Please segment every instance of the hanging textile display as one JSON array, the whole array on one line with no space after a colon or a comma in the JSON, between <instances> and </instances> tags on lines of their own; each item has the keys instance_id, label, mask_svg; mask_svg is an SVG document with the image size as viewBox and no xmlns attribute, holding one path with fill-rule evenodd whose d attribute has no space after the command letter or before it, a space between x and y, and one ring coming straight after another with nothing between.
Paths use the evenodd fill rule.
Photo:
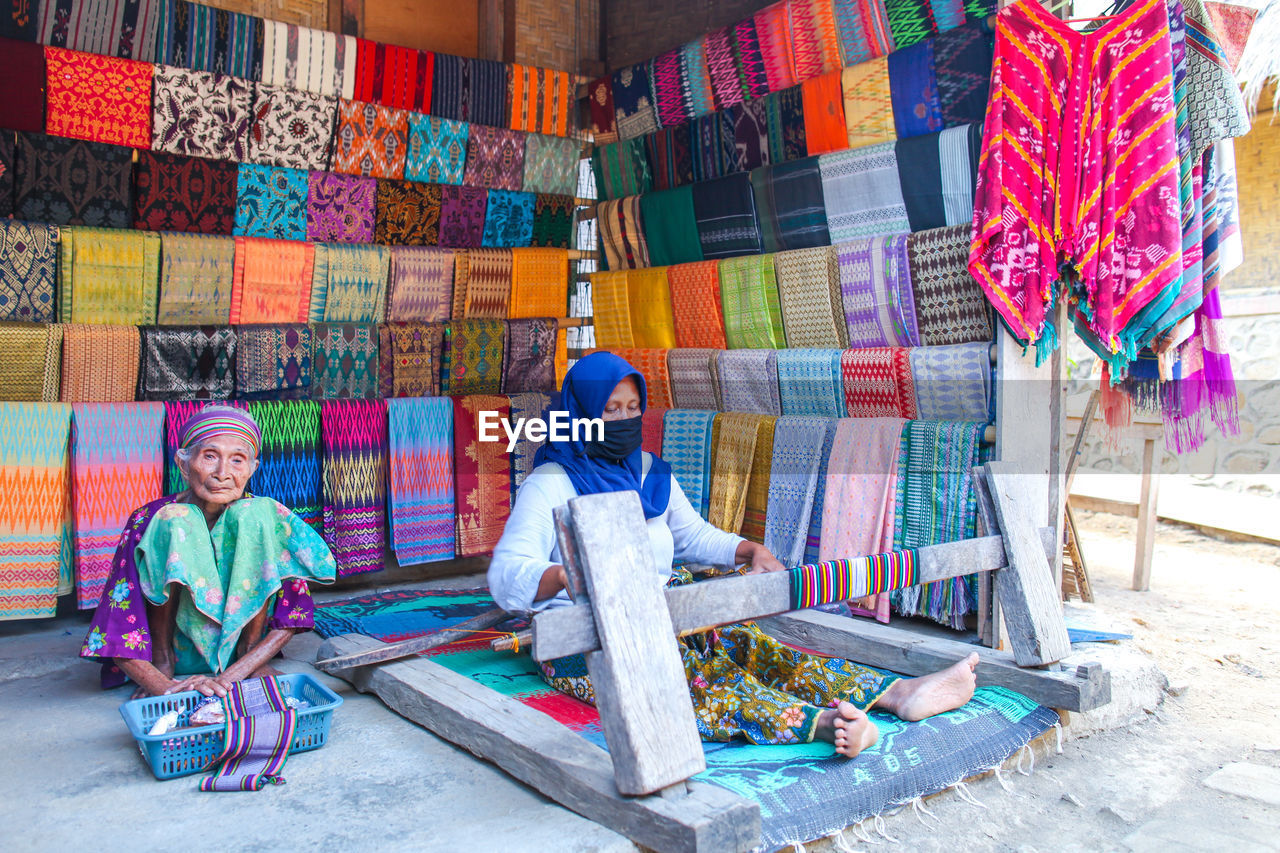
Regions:
<instances>
[{"instance_id":1,"label":"hanging textile display","mask_svg":"<svg viewBox=\"0 0 1280 853\"><path fill-rule=\"evenodd\" d=\"M354 38L303 26L267 20L262 25L263 38L261 82L318 94L339 96L348 99L354 96L358 48Z\"/></svg>"},{"instance_id":2,"label":"hanging textile display","mask_svg":"<svg viewBox=\"0 0 1280 853\"><path fill-rule=\"evenodd\" d=\"M61 229L60 270L60 317L63 322L82 323L121 323L143 325L155 322L160 248L160 235L151 232L75 227Z\"/></svg>"},{"instance_id":3,"label":"hanging textile display","mask_svg":"<svg viewBox=\"0 0 1280 853\"><path fill-rule=\"evenodd\" d=\"M967 125L948 129L938 133L903 139L896 143L896 155L900 168L900 183L911 231L917 231L969 223L973 216L973 194L977 171L981 125Z\"/></svg>"},{"instance_id":4,"label":"hanging textile display","mask_svg":"<svg viewBox=\"0 0 1280 853\"><path fill-rule=\"evenodd\" d=\"M530 247L568 249L572 243L575 226L576 201L572 195L557 195L538 194L535 196L532 232L529 242Z\"/></svg>"},{"instance_id":5,"label":"hanging textile display","mask_svg":"<svg viewBox=\"0 0 1280 853\"><path fill-rule=\"evenodd\" d=\"M405 176L407 180L441 184L462 184L468 143L469 127L468 123L417 113L409 113Z\"/></svg>"},{"instance_id":6,"label":"hanging textile display","mask_svg":"<svg viewBox=\"0 0 1280 853\"><path fill-rule=\"evenodd\" d=\"M441 323L393 322L378 326L380 394L385 398L437 396L440 392L440 376L443 354L444 327Z\"/></svg>"},{"instance_id":7,"label":"hanging textile display","mask_svg":"<svg viewBox=\"0 0 1280 853\"><path fill-rule=\"evenodd\" d=\"M726 412L714 415L713 428L711 475L706 520L714 526L735 534L741 529L746 506L747 495L761 415L736 412Z\"/></svg>"},{"instance_id":8,"label":"hanging textile display","mask_svg":"<svg viewBox=\"0 0 1280 853\"><path fill-rule=\"evenodd\" d=\"M782 349L777 352L777 366L780 409L783 415L792 416L810 415L832 418L843 418L846 414L841 358L842 352L838 349Z\"/></svg>"},{"instance_id":9,"label":"hanging textile display","mask_svg":"<svg viewBox=\"0 0 1280 853\"><path fill-rule=\"evenodd\" d=\"M933 39L934 61L943 127L953 127L966 124L981 124L985 116L993 58L993 43L985 28L985 22L972 22L941 33Z\"/></svg>"},{"instance_id":10,"label":"hanging textile display","mask_svg":"<svg viewBox=\"0 0 1280 853\"><path fill-rule=\"evenodd\" d=\"M779 163L801 159L810 154L807 138L808 120L805 115L804 97L805 88L799 85L771 94L764 98L768 116L771 156L771 161ZM831 104L828 114L823 120L822 138L828 140L828 144L843 145L844 135L843 131L844 121L841 103L837 101L825 101ZM815 143L815 148L825 147L820 141ZM813 156L821 152L814 150Z\"/></svg>"},{"instance_id":11,"label":"hanging textile display","mask_svg":"<svg viewBox=\"0 0 1280 853\"><path fill-rule=\"evenodd\" d=\"M598 206L597 224L607 266L611 270L632 269L651 266L642 223L642 210L637 195L618 200L602 202Z\"/></svg>"},{"instance_id":12,"label":"hanging textile display","mask_svg":"<svg viewBox=\"0 0 1280 853\"><path fill-rule=\"evenodd\" d=\"M615 123L620 140L630 140L659 129L646 63L638 63L615 71L612 75L612 93L615 112Z\"/></svg>"},{"instance_id":13,"label":"hanging textile display","mask_svg":"<svg viewBox=\"0 0 1280 853\"><path fill-rule=\"evenodd\" d=\"M518 490L534 467L535 456L539 449L545 445L545 439L534 441L530 439L527 432L522 432L510 455L510 478L511 498L513 505ZM545 422L548 417L551 405L551 397L548 393L515 393L509 397L509 416L514 424L521 419L539 419Z\"/></svg>"},{"instance_id":14,"label":"hanging textile display","mask_svg":"<svg viewBox=\"0 0 1280 853\"><path fill-rule=\"evenodd\" d=\"M898 135L894 120L895 114L891 85L889 57L880 57L844 69L840 78L843 101L846 145L841 147L857 148L895 140Z\"/></svg>"},{"instance_id":15,"label":"hanging textile display","mask_svg":"<svg viewBox=\"0 0 1280 853\"><path fill-rule=\"evenodd\" d=\"M775 349L785 346L785 339L773 255L755 255L744 257L726 259L720 262L719 279L727 343L732 348L768 348Z\"/></svg>"},{"instance_id":16,"label":"hanging textile display","mask_svg":"<svg viewBox=\"0 0 1280 853\"><path fill-rule=\"evenodd\" d=\"M979 445L984 425L979 423L913 420L904 425L900 444L895 501L896 515L894 529L895 548L913 548L972 538L975 530L976 504L970 472L980 462ZM895 607L905 615L921 615L954 628L963 628L965 614L975 607L976 579L970 575L903 589L892 595Z\"/></svg>"},{"instance_id":17,"label":"hanging textile display","mask_svg":"<svg viewBox=\"0 0 1280 853\"><path fill-rule=\"evenodd\" d=\"M352 92L344 97L385 106L415 111L420 114L431 112L436 53L356 38L354 77Z\"/></svg>"},{"instance_id":18,"label":"hanging textile display","mask_svg":"<svg viewBox=\"0 0 1280 853\"><path fill-rule=\"evenodd\" d=\"M677 48L662 53L654 57L651 66L651 81L658 123L663 128L669 128L683 124L692 116L685 111L682 51Z\"/></svg>"},{"instance_id":19,"label":"hanging textile display","mask_svg":"<svg viewBox=\"0 0 1280 853\"><path fill-rule=\"evenodd\" d=\"M595 329L595 340L598 347L606 349L634 346L634 337L631 324L627 273L622 271L592 273L590 277Z\"/></svg>"},{"instance_id":20,"label":"hanging textile display","mask_svg":"<svg viewBox=\"0 0 1280 853\"><path fill-rule=\"evenodd\" d=\"M63 402L121 402L134 400L139 369L141 345L138 327L130 326L69 324L62 326L61 392L59 398Z\"/></svg>"},{"instance_id":21,"label":"hanging textile display","mask_svg":"<svg viewBox=\"0 0 1280 853\"><path fill-rule=\"evenodd\" d=\"M833 245L857 238L909 232L911 228L900 185L898 163L893 144L886 143L857 149L822 155L819 159L829 234Z\"/></svg>"},{"instance_id":22,"label":"hanging textile display","mask_svg":"<svg viewBox=\"0 0 1280 853\"><path fill-rule=\"evenodd\" d=\"M714 365L718 350L703 348L670 349L667 355L667 361L673 405L676 409L691 410L720 410L720 403L716 396L716 387L713 377Z\"/></svg>"},{"instance_id":23,"label":"hanging textile display","mask_svg":"<svg viewBox=\"0 0 1280 853\"><path fill-rule=\"evenodd\" d=\"M474 556L490 552L498 542L510 513L511 503L510 477L511 469L503 442L479 442L479 413L484 412L497 412L500 419L509 417L508 398L496 396L468 395L452 397L456 512L456 554L461 557Z\"/></svg>"},{"instance_id":24,"label":"hanging textile display","mask_svg":"<svg viewBox=\"0 0 1280 853\"><path fill-rule=\"evenodd\" d=\"M83 225L123 229L131 227L131 153L128 148L40 134L17 133L11 166L5 172L12 172L12 211L16 219L59 225ZM1 206L9 199L0 199Z\"/></svg>"},{"instance_id":25,"label":"hanging textile display","mask_svg":"<svg viewBox=\"0 0 1280 853\"><path fill-rule=\"evenodd\" d=\"M1147 337L1148 328L1133 321L1160 314L1176 295L1182 274L1181 227L1176 217L1127 213L1162 209L1161 199L1178 197L1177 145L1168 106L1173 103L1172 79L1161 70L1172 67L1168 16L1164 4L1136 4L1093 33L1079 33L1035 4L1015 4L998 15L993 80L993 84L981 154L970 268L1018 341L1035 344L1041 359L1057 345L1057 332L1047 318L1056 298L1053 285L1064 262L1069 264L1081 320L1100 355L1121 371ZM1096 160L1082 162L1084 150L1075 145L1062 145L1063 163L1042 171L1009 143L1027 124L1014 101L1048 104L1041 92L1061 87L1072 93L1051 120L1065 128L1086 128ZM1118 31L1135 40L1134 50L1115 52L1107 44ZM1030 39L1047 46L1033 65L1022 51ZM1114 105L1128 102L1121 90L1151 93L1123 110ZM1116 203L1103 203L1098 192L1104 174ZM1006 258L1012 245L1027 247L1016 262ZM1006 197L1018 203L1027 216L1006 209ZM1108 146L1106 139L1125 140Z\"/></svg>"},{"instance_id":26,"label":"hanging textile display","mask_svg":"<svg viewBox=\"0 0 1280 853\"><path fill-rule=\"evenodd\" d=\"M261 165L317 170L328 167L334 136L334 124L338 108L338 98L289 88L259 84L256 88L249 134L249 157L242 158Z\"/></svg>"},{"instance_id":27,"label":"hanging textile display","mask_svg":"<svg viewBox=\"0 0 1280 853\"><path fill-rule=\"evenodd\" d=\"M307 322L309 318L310 295L315 257L315 247L309 243L237 237L235 241L235 258L230 317L231 324Z\"/></svg>"},{"instance_id":28,"label":"hanging textile display","mask_svg":"<svg viewBox=\"0 0 1280 853\"><path fill-rule=\"evenodd\" d=\"M892 104L892 113L898 139L940 131L944 126L942 108L935 68L934 40L927 39L914 45L897 50L886 57Z\"/></svg>"},{"instance_id":29,"label":"hanging textile display","mask_svg":"<svg viewBox=\"0 0 1280 853\"><path fill-rule=\"evenodd\" d=\"M978 342L958 345L912 348L909 356L916 401L917 417L928 420L971 421L987 421L990 415L992 379L992 371L989 342Z\"/></svg>"},{"instance_id":30,"label":"hanging textile display","mask_svg":"<svg viewBox=\"0 0 1280 853\"><path fill-rule=\"evenodd\" d=\"M527 248L514 248L511 253L511 286L509 308L506 316L513 318L556 317L566 316L568 309L569 260L567 251L559 249Z\"/></svg>"},{"instance_id":31,"label":"hanging textile display","mask_svg":"<svg viewBox=\"0 0 1280 853\"><path fill-rule=\"evenodd\" d=\"M718 260L681 264L668 268L668 280L675 330L676 346L688 348L703 347L721 349L727 348L720 289Z\"/></svg>"},{"instance_id":32,"label":"hanging textile display","mask_svg":"<svg viewBox=\"0 0 1280 853\"><path fill-rule=\"evenodd\" d=\"M513 273L513 253L507 250L482 249L469 251L466 258L465 304L464 316L469 319L500 319L508 316Z\"/></svg>"},{"instance_id":33,"label":"hanging textile display","mask_svg":"<svg viewBox=\"0 0 1280 853\"><path fill-rule=\"evenodd\" d=\"M752 17L746 17L732 25L730 43L734 61L734 66L743 95L745 104L764 96L770 92L767 77L767 73L757 31Z\"/></svg>"},{"instance_id":34,"label":"hanging textile display","mask_svg":"<svg viewBox=\"0 0 1280 853\"><path fill-rule=\"evenodd\" d=\"M251 120L255 127L258 112L255 108L253 87L250 82L229 76L160 65L154 70L154 95L151 105L151 128L150 147L152 151L222 160L244 161L249 159ZM303 164L288 162L269 164L314 168ZM327 153L328 137L323 150ZM262 97L259 93L259 111Z\"/></svg>"},{"instance_id":35,"label":"hanging textile display","mask_svg":"<svg viewBox=\"0 0 1280 853\"><path fill-rule=\"evenodd\" d=\"M884 346L914 347L920 344L907 250L908 234L845 242L839 246L839 271L849 345L856 348Z\"/></svg>"},{"instance_id":36,"label":"hanging textile display","mask_svg":"<svg viewBox=\"0 0 1280 853\"><path fill-rule=\"evenodd\" d=\"M155 152L140 151L134 170L134 199L133 226L155 231L192 232L209 235L232 235L234 228L238 171L238 164Z\"/></svg>"},{"instance_id":37,"label":"hanging textile display","mask_svg":"<svg viewBox=\"0 0 1280 853\"><path fill-rule=\"evenodd\" d=\"M917 418L916 397L910 361L909 349L901 347L878 347L845 350L841 357L846 409L850 418L875 418L892 417L912 419Z\"/></svg>"},{"instance_id":38,"label":"hanging textile display","mask_svg":"<svg viewBox=\"0 0 1280 853\"><path fill-rule=\"evenodd\" d=\"M262 18L216 8L184 0L177 0L171 4L161 1L157 36L156 61L170 65L228 75L249 80L260 80L263 76L262 54L265 23Z\"/></svg>"},{"instance_id":39,"label":"hanging textile display","mask_svg":"<svg viewBox=\"0 0 1280 853\"><path fill-rule=\"evenodd\" d=\"M384 569L386 481L387 411L384 401L327 400L320 405L320 423L323 454L323 535L336 561L340 577Z\"/></svg>"},{"instance_id":40,"label":"hanging textile display","mask_svg":"<svg viewBox=\"0 0 1280 853\"><path fill-rule=\"evenodd\" d=\"M527 192L572 196L576 195L579 162L581 158L582 142L571 137L553 136L537 133L530 133L525 136L525 143L521 189Z\"/></svg>"},{"instance_id":41,"label":"hanging textile display","mask_svg":"<svg viewBox=\"0 0 1280 853\"><path fill-rule=\"evenodd\" d=\"M839 422L835 420L828 420L828 425L822 447L812 510L808 523L807 534L803 542L804 555L803 560L805 564L818 562L820 546L826 486L828 475L828 466L832 453L836 429Z\"/></svg>"},{"instance_id":42,"label":"hanging textile display","mask_svg":"<svg viewBox=\"0 0 1280 853\"><path fill-rule=\"evenodd\" d=\"M48 323L17 322L0 324L0 387L4 387L4 397L15 402L53 402L59 400L61 379L63 326ZM136 375L136 356L133 368Z\"/></svg>"},{"instance_id":43,"label":"hanging textile display","mask_svg":"<svg viewBox=\"0 0 1280 853\"><path fill-rule=\"evenodd\" d=\"M366 243L374 242L375 209L375 196L378 183L375 179L319 171L309 173L306 207L306 239L311 242Z\"/></svg>"},{"instance_id":44,"label":"hanging textile display","mask_svg":"<svg viewBox=\"0 0 1280 853\"><path fill-rule=\"evenodd\" d=\"M413 321L434 322L449 319L454 283L454 253L444 248L392 246L388 275L387 320L392 321Z\"/></svg>"},{"instance_id":45,"label":"hanging textile display","mask_svg":"<svg viewBox=\"0 0 1280 853\"><path fill-rule=\"evenodd\" d=\"M40 44L0 37L0 79L4 79L7 84L0 96L0 114L5 117L5 126L10 130L41 133L45 126L45 105L44 90L46 79L46 72L44 48ZM13 18L9 15L0 15L0 36L5 35L5 23L2 18Z\"/></svg>"},{"instance_id":46,"label":"hanging textile display","mask_svg":"<svg viewBox=\"0 0 1280 853\"><path fill-rule=\"evenodd\" d=\"M339 105L337 127L334 137L333 171L382 178L400 179L404 176L408 130L408 113L402 110L354 101L341 101Z\"/></svg>"},{"instance_id":47,"label":"hanging textile display","mask_svg":"<svg viewBox=\"0 0 1280 853\"><path fill-rule=\"evenodd\" d=\"M899 51L938 34L939 26L931 0L885 0L885 7L893 42Z\"/></svg>"},{"instance_id":48,"label":"hanging textile display","mask_svg":"<svg viewBox=\"0 0 1280 853\"><path fill-rule=\"evenodd\" d=\"M663 414L662 459L668 463L681 489L694 509L703 517L707 518L712 456L712 424L717 413L710 411L686 411L672 408Z\"/></svg>"},{"instance_id":49,"label":"hanging textile display","mask_svg":"<svg viewBox=\"0 0 1280 853\"><path fill-rule=\"evenodd\" d=\"M612 352L631 364L644 376L648 398L646 402L646 407L665 409L673 406L667 356L669 350L652 348L614 348Z\"/></svg>"},{"instance_id":50,"label":"hanging textile display","mask_svg":"<svg viewBox=\"0 0 1280 853\"><path fill-rule=\"evenodd\" d=\"M588 87L588 112L592 137L598 144L608 144L617 141L615 109L613 104L612 83L610 78L604 77L592 81Z\"/></svg>"},{"instance_id":51,"label":"hanging textile display","mask_svg":"<svg viewBox=\"0 0 1280 853\"><path fill-rule=\"evenodd\" d=\"M655 267L703 261L693 204L693 187L686 186L675 189L647 193L639 197L641 216L644 226L644 236L650 260Z\"/></svg>"},{"instance_id":52,"label":"hanging textile display","mask_svg":"<svg viewBox=\"0 0 1280 853\"><path fill-rule=\"evenodd\" d=\"M822 452L829 432L834 430L836 421L821 417L780 417L775 421L768 493L768 504L763 543L785 566L803 565L805 545L815 497L819 489L824 487L819 478L823 461Z\"/></svg>"},{"instance_id":53,"label":"hanging textile display","mask_svg":"<svg viewBox=\"0 0 1280 853\"><path fill-rule=\"evenodd\" d=\"M111 403L81 403L73 406L71 441L71 489L77 605L79 609L94 609L103 593L120 533L134 508L162 497L164 406L160 403L115 404Z\"/></svg>"},{"instance_id":54,"label":"hanging textile display","mask_svg":"<svg viewBox=\"0 0 1280 853\"><path fill-rule=\"evenodd\" d=\"M759 253L761 249L760 230L756 214L750 176L744 172L715 180L695 184L693 188L693 203L703 258L707 260Z\"/></svg>"},{"instance_id":55,"label":"hanging textile display","mask_svg":"<svg viewBox=\"0 0 1280 853\"><path fill-rule=\"evenodd\" d=\"M598 146L593 150L592 163L600 199L615 199L647 192L653 187L653 179L645 149L644 140L640 138L632 138Z\"/></svg>"},{"instance_id":56,"label":"hanging textile display","mask_svg":"<svg viewBox=\"0 0 1280 853\"><path fill-rule=\"evenodd\" d=\"M989 307L978 283L969 273L967 267L971 229L967 224L913 233L907 236L908 265L921 346L935 346L993 340Z\"/></svg>"},{"instance_id":57,"label":"hanging textile display","mask_svg":"<svg viewBox=\"0 0 1280 853\"><path fill-rule=\"evenodd\" d=\"M30 22L29 39L43 44L101 55L135 59L144 62L162 61L157 37L167 4L153 0L122 4L92 0L55 0L36 4L24 3L4 16L16 20L26 16Z\"/></svg>"},{"instance_id":58,"label":"hanging textile display","mask_svg":"<svg viewBox=\"0 0 1280 853\"><path fill-rule=\"evenodd\" d=\"M145 149L151 146L150 120L153 66L144 62L48 47L46 51L46 111L45 130L53 135Z\"/></svg>"},{"instance_id":59,"label":"hanging textile display","mask_svg":"<svg viewBox=\"0 0 1280 853\"><path fill-rule=\"evenodd\" d=\"M449 398L387 400L388 432L390 442L389 469L389 517L391 545L399 564L406 565L453 558L455 554L453 404Z\"/></svg>"},{"instance_id":60,"label":"hanging textile display","mask_svg":"<svg viewBox=\"0 0 1280 853\"><path fill-rule=\"evenodd\" d=\"M263 325L243 325L236 328L235 378L236 394L239 398L269 397L276 399L304 398L310 395L311 375L311 361L314 345L311 327L300 324Z\"/></svg>"},{"instance_id":61,"label":"hanging textile display","mask_svg":"<svg viewBox=\"0 0 1280 853\"><path fill-rule=\"evenodd\" d=\"M805 154L812 156L845 149L849 146L848 121L842 88L842 71L834 70L828 73L805 79L800 85L800 94Z\"/></svg>"},{"instance_id":62,"label":"hanging textile display","mask_svg":"<svg viewBox=\"0 0 1280 853\"><path fill-rule=\"evenodd\" d=\"M69 550L65 547L71 533L67 526L69 490L67 486L68 440L72 407L64 403L0 402L0 449L0 491L9 497L0 508L0 536L6 544L6 559L0 566L0 620L54 617L58 592L63 574L69 574Z\"/></svg>"},{"instance_id":63,"label":"hanging textile display","mask_svg":"<svg viewBox=\"0 0 1280 853\"><path fill-rule=\"evenodd\" d=\"M569 131L570 117L576 110L576 100L571 94L573 85L570 73L512 63L509 67L510 103L510 128L514 130L566 137Z\"/></svg>"},{"instance_id":64,"label":"hanging textile display","mask_svg":"<svg viewBox=\"0 0 1280 853\"><path fill-rule=\"evenodd\" d=\"M443 209L443 186L392 180L376 180L374 225L372 242L384 244L413 245L436 245L440 240L440 226Z\"/></svg>"},{"instance_id":65,"label":"hanging textile display","mask_svg":"<svg viewBox=\"0 0 1280 853\"><path fill-rule=\"evenodd\" d=\"M753 542L763 543L765 532L775 428L777 416L761 416L757 422L757 436L753 452L742 523L738 534Z\"/></svg>"},{"instance_id":66,"label":"hanging textile display","mask_svg":"<svg viewBox=\"0 0 1280 853\"><path fill-rule=\"evenodd\" d=\"M830 245L818 158L811 157L801 160L764 167L751 173L754 198L762 239L762 250L767 253L810 248Z\"/></svg>"},{"instance_id":67,"label":"hanging textile display","mask_svg":"<svg viewBox=\"0 0 1280 853\"><path fill-rule=\"evenodd\" d=\"M487 208L488 191L483 188L445 185L440 188L441 196L439 234L439 246L452 248L477 248L481 246Z\"/></svg>"},{"instance_id":68,"label":"hanging textile display","mask_svg":"<svg viewBox=\"0 0 1280 853\"><path fill-rule=\"evenodd\" d=\"M317 245L316 275L320 275L322 267L319 258L323 255L325 281L323 285L313 278L310 314L312 320L333 323L380 323L385 317L385 298L391 250L386 246L333 244L328 246ZM325 293L320 295L322 285Z\"/></svg>"},{"instance_id":69,"label":"hanging textile display","mask_svg":"<svg viewBox=\"0 0 1280 853\"><path fill-rule=\"evenodd\" d=\"M801 82L795 73L790 24L786 0L782 0L756 12L753 18L766 75L767 87L770 92L778 92Z\"/></svg>"},{"instance_id":70,"label":"hanging textile display","mask_svg":"<svg viewBox=\"0 0 1280 853\"><path fill-rule=\"evenodd\" d=\"M690 124L686 122L643 137L645 150L654 190L664 190L686 185L694 181L693 149Z\"/></svg>"},{"instance_id":71,"label":"hanging textile display","mask_svg":"<svg viewBox=\"0 0 1280 853\"><path fill-rule=\"evenodd\" d=\"M235 382L236 330L230 327L202 326L152 327L141 328L142 346L137 395L141 400L185 400L208 399L225 400L233 396Z\"/></svg>"},{"instance_id":72,"label":"hanging textile display","mask_svg":"<svg viewBox=\"0 0 1280 853\"><path fill-rule=\"evenodd\" d=\"M505 322L494 319L467 319L453 321L446 326L444 359L448 369L442 369L442 393L454 396L473 394L484 395L498 394L501 386L501 375L505 346Z\"/></svg>"},{"instance_id":73,"label":"hanging textile display","mask_svg":"<svg viewBox=\"0 0 1280 853\"><path fill-rule=\"evenodd\" d=\"M59 228L55 226L0 219L0 320L52 323L56 318L55 286L58 268Z\"/></svg>"},{"instance_id":74,"label":"hanging textile display","mask_svg":"<svg viewBox=\"0 0 1280 853\"><path fill-rule=\"evenodd\" d=\"M732 172L736 162L734 130L729 112L721 110L694 118L690 126L691 156L695 183L714 180Z\"/></svg>"},{"instance_id":75,"label":"hanging textile display","mask_svg":"<svg viewBox=\"0 0 1280 853\"><path fill-rule=\"evenodd\" d=\"M555 372L555 355L557 324L554 319L513 319L507 321L501 387L503 394L542 393L553 393L557 386Z\"/></svg>"},{"instance_id":76,"label":"hanging textile display","mask_svg":"<svg viewBox=\"0 0 1280 853\"><path fill-rule=\"evenodd\" d=\"M674 321L667 276L669 267L652 267L627 272L627 290L632 333L636 347L670 349L675 346Z\"/></svg>"},{"instance_id":77,"label":"hanging textile display","mask_svg":"<svg viewBox=\"0 0 1280 853\"><path fill-rule=\"evenodd\" d=\"M717 391L722 409L728 412L744 412L776 416L782 414L779 396L778 369L778 350L730 349L717 353L716 372Z\"/></svg>"},{"instance_id":78,"label":"hanging textile display","mask_svg":"<svg viewBox=\"0 0 1280 853\"><path fill-rule=\"evenodd\" d=\"M855 65L889 53L895 48L886 10L883 3L872 0L833 0L832 4L835 17L841 57L845 66Z\"/></svg>"},{"instance_id":79,"label":"hanging textile display","mask_svg":"<svg viewBox=\"0 0 1280 853\"><path fill-rule=\"evenodd\" d=\"M493 189L488 191L488 199L481 245L487 248L502 248L527 247L532 239L536 202L536 195L524 192Z\"/></svg>"},{"instance_id":80,"label":"hanging textile display","mask_svg":"<svg viewBox=\"0 0 1280 853\"><path fill-rule=\"evenodd\" d=\"M525 133L500 128L472 125L469 132L463 182L467 185L514 191L521 191L523 186L525 147Z\"/></svg>"},{"instance_id":81,"label":"hanging textile display","mask_svg":"<svg viewBox=\"0 0 1280 853\"><path fill-rule=\"evenodd\" d=\"M365 325L317 323L313 327L312 375L311 394L313 399L331 400L340 399L376 399L379 391L379 342L376 326Z\"/></svg>"},{"instance_id":82,"label":"hanging textile display","mask_svg":"<svg viewBox=\"0 0 1280 853\"><path fill-rule=\"evenodd\" d=\"M775 270L787 347L815 347L844 349L849 345L847 324L844 317L837 246L811 248L781 252L775 255Z\"/></svg>"},{"instance_id":83,"label":"hanging textile display","mask_svg":"<svg viewBox=\"0 0 1280 853\"><path fill-rule=\"evenodd\" d=\"M803 80L840 69L842 65L835 16L831 0L790 0L788 7L792 37L793 55L796 77Z\"/></svg>"},{"instance_id":84,"label":"hanging textile display","mask_svg":"<svg viewBox=\"0 0 1280 853\"><path fill-rule=\"evenodd\" d=\"M242 163L239 168L237 184L237 198L234 234L238 236L269 238L280 240L305 240L307 232L308 175L306 171Z\"/></svg>"}]
</instances>

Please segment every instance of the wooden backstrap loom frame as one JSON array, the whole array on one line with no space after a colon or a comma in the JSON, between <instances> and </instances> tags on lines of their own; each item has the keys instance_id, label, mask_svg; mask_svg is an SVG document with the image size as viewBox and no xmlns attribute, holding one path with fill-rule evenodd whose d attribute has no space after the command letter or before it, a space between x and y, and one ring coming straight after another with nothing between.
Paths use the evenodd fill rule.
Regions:
<instances>
[{"instance_id":1,"label":"wooden backstrap loom frame","mask_svg":"<svg viewBox=\"0 0 1280 853\"><path fill-rule=\"evenodd\" d=\"M910 675L923 675L979 652L978 683L1004 686L1050 707L1084 712L1110 700L1110 675L1094 663L1067 672L1055 663L1070 651L1048 555L1059 549L1055 533L1033 523L1028 507L1037 478L1023 475L1010 463L993 462L974 470L975 489L988 536L918 549L921 583L989 571L1001 601L1010 653L811 610L791 612L790 573L732 576L661 591L652 581L656 572L638 497L631 491L576 497L556 513L557 534L575 604L538 613L533 619L532 657L542 661L584 653L608 747L606 752L544 714L423 657L334 671L363 692L373 692L398 713L496 765L555 801L648 847L660 851L746 851L759 844L761 820L758 805L722 788L689 779L707 767L675 637L751 619L774 636L818 652ZM320 650L321 659L375 649L383 644L359 634L331 638Z\"/></svg>"}]
</instances>

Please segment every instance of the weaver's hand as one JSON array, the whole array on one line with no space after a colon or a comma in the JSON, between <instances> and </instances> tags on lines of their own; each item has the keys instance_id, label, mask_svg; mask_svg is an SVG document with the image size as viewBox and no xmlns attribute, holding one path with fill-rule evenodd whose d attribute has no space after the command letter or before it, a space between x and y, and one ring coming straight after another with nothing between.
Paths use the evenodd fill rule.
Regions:
<instances>
[{"instance_id":1,"label":"weaver's hand","mask_svg":"<svg viewBox=\"0 0 1280 853\"><path fill-rule=\"evenodd\" d=\"M223 697L227 695L227 688L215 678L209 675L193 675L180 680L175 680L173 684L164 691L164 695L194 690L205 696L212 696Z\"/></svg>"},{"instance_id":2,"label":"weaver's hand","mask_svg":"<svg viewBox=\"0 0 1280 853\"><path fill-rule=\"evenodd\" d=\"M747 574L757 574L767 572L783 571L787 568L766 548L762 545L747 541L740 543L735 554L738 561L742 563L748 563L750 567Z\"/></svg>"}]
</instances>

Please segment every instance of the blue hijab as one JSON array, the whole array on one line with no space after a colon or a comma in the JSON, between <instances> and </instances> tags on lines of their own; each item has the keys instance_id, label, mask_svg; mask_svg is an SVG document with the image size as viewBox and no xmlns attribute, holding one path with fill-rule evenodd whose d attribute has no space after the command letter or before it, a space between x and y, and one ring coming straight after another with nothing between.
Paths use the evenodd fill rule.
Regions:
<instances>
[{"instance_id":1,"label":"blue hijab","mask_svg":"<svg viewBox=\"0 0 1280 853\"><path fill-rule=\"evenodd\" d=\"M646 519L658 516L666 511L670 496L671 468L655 455L648 476L642 480L643 450L637 449L617 462L586 455L587 441L570 439L563 441L547 441L535 454L535 466L547 462L555 462L565 470L579 496L629 490L638 491ZM602 417L607 402L618 384L629 376L636 381L643 411L647 406L647 387L643 375L633 366L619 356L606 352L595 352L577 361L566 374L561 392L561 407L571 419Z\"/></svg>"}]
</instances>

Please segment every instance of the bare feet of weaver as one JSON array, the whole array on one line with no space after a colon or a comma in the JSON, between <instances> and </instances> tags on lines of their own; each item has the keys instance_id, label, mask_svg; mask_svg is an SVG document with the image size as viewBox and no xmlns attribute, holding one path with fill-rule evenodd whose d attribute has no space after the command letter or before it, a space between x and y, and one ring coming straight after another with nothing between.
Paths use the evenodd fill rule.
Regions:
<instances>
[{"instance_id":1,"label":"bare feet of weaver","mask_svg":"<svg viewBox=\"0 0 1280 853\"><path fill-rule=\"evenodd\" d=\"M905 721L917 721L963 706L972 696L976 687L975 669L979 661L979 654L973 653L966 658L947 668L926 676L900 680L892 684L887 692L877 702L875 707L892 713Z\"/></svg>"},{"instance_id":2,"label":"bare feet of weaver","mask_svg":"<svg viewBox=\"0 0 1280 853\"><path fill-rule=\"evenodd\" d=\"M823 711L819 717L815 737L834 744L837 753L851 758L857 756L860 752L876 743L879 735L878 729L865 713L847 701L841 701L838 707Z\"/></svg>"}]
</instances>

